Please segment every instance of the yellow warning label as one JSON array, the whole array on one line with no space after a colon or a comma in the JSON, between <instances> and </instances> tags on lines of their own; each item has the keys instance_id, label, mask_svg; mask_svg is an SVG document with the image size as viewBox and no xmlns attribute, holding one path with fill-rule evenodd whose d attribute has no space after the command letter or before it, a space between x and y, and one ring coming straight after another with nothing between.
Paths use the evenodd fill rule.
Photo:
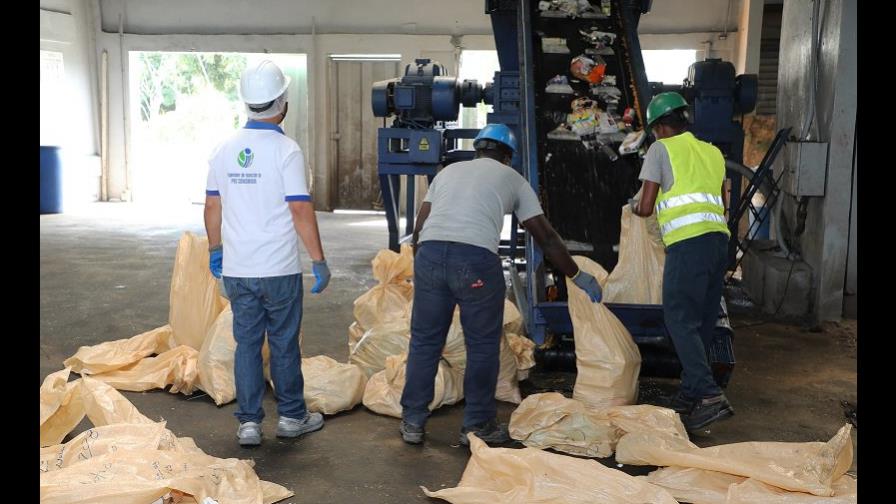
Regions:
<instances>
[{"instance_id":1,"label":"yellow warning label","mask_svg":"<svg viewBox=\"0 0 896 504\"><path fill-rule=\"evenodd\" d=\"M421 151L427 151L430 149L430 145L427 139L426 138L422 138L419 143L418 148Z\"/></svg>"}]
</instances>

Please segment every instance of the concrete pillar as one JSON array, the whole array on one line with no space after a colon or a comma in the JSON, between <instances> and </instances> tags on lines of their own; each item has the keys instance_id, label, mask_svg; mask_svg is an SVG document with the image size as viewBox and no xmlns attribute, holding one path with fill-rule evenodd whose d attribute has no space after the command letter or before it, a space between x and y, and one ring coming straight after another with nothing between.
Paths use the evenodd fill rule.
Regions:
<instances>
[{"instance_id":1,"label":"concrete pillar","mask_svg":"<svg viewBox=\"0 0 896 504\"><path fill-rule=\"evenodd\" d=\"M857 9L855 0L824 0L820 7L821 39L816 74L812 74L812 0L790 0L784 3L781 40L781 60L779 72L778 121L780 127L792 126L794 136L799 136L807 114L815 114L807 135L809 141L829 143L827 162L813 167L824 180L824 194L805 197L806 215L803 232L796 237L799 219L793 210L803 195L782 193L787 222L794 247L813 270L813 293L811 299L810 314L815 322L840 319L842 311L850 233L850 209L853 168L857 97L856 54ZM815 107L806 99L812 91L815 85ZM787 159L782 159L778 166L787 170Z\"/></svg>"},{"instance_id":2,"label":"concrete pillar","mask_svg":"<svg viewBox=\"0 0 896 504\"><path fill-rule=\"evenodd\" d=\"M736 58L735 65L737 74L756 74L759 70L759 65L763 12L764 0L742 0L740 17L738 24Z\"/></svg>"}]
</instances>

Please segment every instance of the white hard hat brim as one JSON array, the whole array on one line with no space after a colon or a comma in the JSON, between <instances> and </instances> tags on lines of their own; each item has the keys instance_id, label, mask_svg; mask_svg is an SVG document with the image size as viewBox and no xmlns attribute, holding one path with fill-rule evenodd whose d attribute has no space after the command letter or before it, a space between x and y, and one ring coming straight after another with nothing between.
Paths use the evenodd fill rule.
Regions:
<instances>
[{"instance_id":1,"label":"white hard hat brim","mask_svg":"<svg viewBox=\"0 0 896 504\"><path fill-rule=\"evenodd\" d=\"M284 74L284 82L277 93L274 96L267 100L261 101L254 100L252 101L247 101L242 92L242 88L238 90L238 94L241 100L245 103L249 105L260 105L268 103L280 97L288 88L291 82L291 77Z\"/></svg>"}]
</instances>

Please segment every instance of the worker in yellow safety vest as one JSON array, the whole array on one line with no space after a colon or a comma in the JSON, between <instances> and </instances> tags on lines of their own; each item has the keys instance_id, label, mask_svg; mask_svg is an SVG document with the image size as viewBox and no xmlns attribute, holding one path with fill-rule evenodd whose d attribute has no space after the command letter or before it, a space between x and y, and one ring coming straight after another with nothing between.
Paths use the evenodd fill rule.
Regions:
<instances>
[{"instance_id":1,"label":"worker in yellow safety vest","mask_svg":"<svg viewBox=\"0 0 896 504\"><path fill-rule=\"evenodd\" d=\"M734 412L726 397L714 379L707 356L718 317L723 288L723 279L727 264L729 233L725 216L727 205L724 188L725 160L718 148L697 138L688 131L687 102L679 93L665 92L654 97L647 108L647 123L657 140L647 151L639 177L643 182L640 198L629 201L634 215L650 217L655 209L666 252L663 280L663 303L665 323L682 365L680 391L663 404L680 413L682 421L689 432L699 430L718 420L730 417Z\"/></svg>"}]
</instances>

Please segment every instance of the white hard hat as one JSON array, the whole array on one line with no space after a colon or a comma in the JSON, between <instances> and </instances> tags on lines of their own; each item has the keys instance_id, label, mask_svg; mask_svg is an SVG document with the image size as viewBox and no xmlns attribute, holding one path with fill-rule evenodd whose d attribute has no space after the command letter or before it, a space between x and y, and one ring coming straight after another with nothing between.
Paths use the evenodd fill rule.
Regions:
<instances>
[{"instance_id":1,"label":"white hard hat","mask_svg":"<svg viewBox=\"0 0 896 504\"><path fill-rule=\"evenodd\" d=\"M269 103L282 95L289 86L290 78L284 75L278 66L269 60L264 60L247 68L242 75L240 85L239 95L241 100L248 104L257 105Z\"/></svg>"}]
</instances>

